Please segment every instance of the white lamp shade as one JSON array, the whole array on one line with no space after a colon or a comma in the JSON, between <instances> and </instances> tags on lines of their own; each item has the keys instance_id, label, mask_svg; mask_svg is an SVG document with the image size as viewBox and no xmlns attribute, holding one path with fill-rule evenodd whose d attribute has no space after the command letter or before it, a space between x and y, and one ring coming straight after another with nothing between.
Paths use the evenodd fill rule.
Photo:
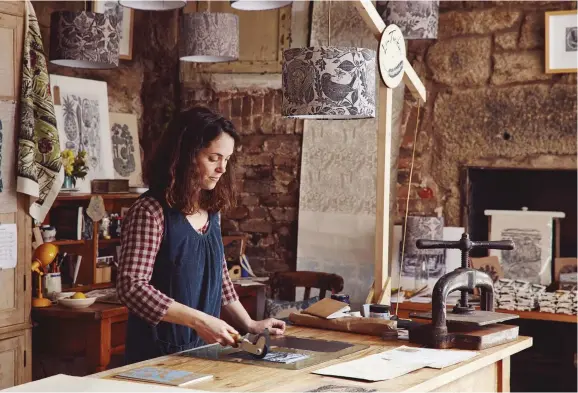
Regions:
<instances>
[{"instance_id":1,"label":"white lamp shade","mask_svg":"<svg viewBox=\"0 0 578 393\"><path fill-rule=\"evenodd\" d=\"M417 239L437 240L443 240L443 235L444 221L443 217L412 216L408 216L406 223L406 230L405 253L408 255L440 255L444 253L445 249L421 249L417 248L416 243Z\"/></svg>"},{"instance_id":2,"label":"white lamp shade","mask_svg":"<svg viewBox=\"0 0 578 393\"><path fill-rule=\"evenodd\" d=\"M58 65L79 68L102 69L108 69L117 67L119 62L119 36L117 32L116 19L101 13L82 11L59 11L51 13L50 54L50 62Z\"/></svg>"},{"instance_id":3,"label":"white lamp shade","mask_svg":"<svg viewBox=\"0 0 578 393\"><path fill-rule=\"evenodd\" d=\"M180 60L191 62L217 62L234 61L238 59L239 55L239 24L237 15L229 13L218 13L201 12L197 13L189 13L183 15L180 44Z\"/></svg>"},{"instance_id":4,"label":"white lamp shade","mask_svg":"<svg viewBox=\"0 0 578 393\"><path fill-rule=\"evenodd\" d=\"M358 119L375 117L375 80L376 52L370 49L350 47L311 47L285 50L283 54L282 77L282 87L283 93L282 112L283 116L307 119Z\"/></svg>"},{"instance_id":5,"label":"white lamp shade","mask_svg":"<svg viewBox=\"0 0 578 393\"><path fill-rule=\"evenodd\" d=\"M183 8L187 2L186 0L119 0L119 4L126 7L136 9L145 10L166 11Z\"/></svg>"},{"instance_id":6,"label":"white lamp shade","mask_svg":"<svg viewBox=\"0 0 578 393\"><path fill-rule=\"evenodd\" d=\"M420 39L437 39L438 31L439 7L439 0L427 0L423 1L379 1L377 7L386 25L394 24L398 26L402 32L405 39L409 40Z\"/></svg>"},{"instance_id":7,"label":"white lamp shade","mask_svg":"<svg viewBox=\"0 0 578 393\"><path fill-rule=\"evenodd\" d=\"M235 9L249 11L270 10L284 7L292 3L292 1L282 0L271 0L267 1L255 0L231 0L231 7Z\"/></svg>"}]
</instances>

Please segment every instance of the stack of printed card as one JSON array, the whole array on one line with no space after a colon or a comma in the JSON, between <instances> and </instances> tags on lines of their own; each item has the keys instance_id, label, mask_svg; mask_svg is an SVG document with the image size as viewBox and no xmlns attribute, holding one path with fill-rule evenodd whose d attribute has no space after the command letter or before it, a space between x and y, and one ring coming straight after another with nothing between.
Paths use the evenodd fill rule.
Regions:
<instances>
[{"instance_id":1,"label":"stack of printed card","mask_svg":"<svg viewBox=\"0 0 578 393\"><path fill-rule=\"evenodd\" d=\"M544 312L558 313L570 315L577 315L577 291L557 290L559 291L543 293L540 299L539 305L540 309L539 311Z\"/></svg>"},{"instance_id":2,"label":"stack of printed card","mask_svg":"<svg viewBox=\"0 0 578 393\"><path fill-rule=\"evenodd\" d=\"M541 294L545 292L545 286L537 284L533 284L527 281L521 280L499 279L495 286L495 308L510 310L525 311L532 311L538 307Z\"/></svg>"}]
</instances>

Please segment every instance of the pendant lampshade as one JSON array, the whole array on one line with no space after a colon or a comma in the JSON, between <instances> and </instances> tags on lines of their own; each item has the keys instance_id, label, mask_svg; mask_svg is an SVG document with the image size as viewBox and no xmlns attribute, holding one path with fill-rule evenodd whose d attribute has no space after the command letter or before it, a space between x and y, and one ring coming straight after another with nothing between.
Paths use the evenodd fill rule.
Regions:
<instances>
[{"instance_id":1,"label":"pendant lampshade","mask_svg":"<svg viewBox=\"0 0 578 393\"><path fill-rule=\"evenodd\" d=\"M83 11L79 12L71 11L60 11L51 13L50 54L50 61L55 64L69 67L99 69L107 69L117 67L119 62L119 35L117 34L116 19L101 13Z\"/></svg>"},{"instance_id":2,"label":"pendant lampshade","mask_svg":"<svg viewBox=\"0 0 578 393\"><path fill-rule=\"evenodd\" d=\"M405 39L411 40L418 39L437 39L438 29L439 7L439 0L428 0L424 1L379 1L377 7L386 25L394 24L398 26L401 30Z\"/></svg>"},{"instance_id":3,"label":"pendant lampshade","mask_svg":"<svg viewBox=\"0 0 578 393\"><path fill-rule=\"evenodd\" d=\"M183 8L187 2L186 0L119 0L119 4L126 7L130 8L143 10L166 11Z\"/></svg>"},{"instance_id":4,"label":"pendant lampshade","mask_svg":"<svg viewBox=\"0 0 578 393\"><path fill-rule=\"evenodd\" d=\"M217 62L234 61L238 59L239 55L239 29L238 16L230 13L197 12L199 13L189 13L183 15L180 45L180 58L183 61L196 62Z\"/></svg>"},{"instance_id":5,"label":"pendant lampshade","mask_svg":"<svg viewBox=\"0 0 578 393\"><path fill-rule=\"evenodd\" d=\"M409 255L440 255L444 253L445 249L418 249L415 242L419 239L436 240L443 240L443 233L444 221L443 217L434 217L408 216L406 223L406 230L405 253Z\"/></svg>"},{"instance_id":6,"label":"pendant lampshade","mask_svg":"<svg viewBox=\"0 0 578 393\"><path fill-rule=\"evenodd\" d=\"M230 0L231 7L235 9L248 11L265 10L269 10L274 9L281 8L288 5L292 3L292 1L282 0L271 0L267 1L253 0Z\"/></svg>"},{"instance_id":7,"label":"pendant lampshade","mask_svg":"<svg viewBox=\"0 0 578 393\"><path fill-rule=\"evenodd\" d=\"M285 50L283 54L282 77L283 100L282 105L282 112L283 116L307 119L352 119L371 118L375 117L375 78L376 56L375 51L363 48L326 46L321 47L298 48Z\"/></svg>"}]
</instances>

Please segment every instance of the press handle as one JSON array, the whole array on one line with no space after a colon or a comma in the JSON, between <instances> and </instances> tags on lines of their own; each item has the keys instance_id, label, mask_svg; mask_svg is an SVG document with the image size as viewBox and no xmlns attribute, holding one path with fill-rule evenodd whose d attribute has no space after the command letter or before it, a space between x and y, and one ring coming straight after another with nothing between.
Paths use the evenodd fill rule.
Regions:
<instances>
[{"instance_id":1,"label":"press handle","mask_svg":"<svg viewBox=\"0 0 578 393\"><path fill-rule=\"evenodd\" d=\"M460 241L445 241L437 240L421 239L417 239L416 244L417 248L422 249L449 249L460 248Z\"/></svg>"},{"instance_id":2,"label":"press handle","mask_svg":"<svg viewBox=\"0 0 578 393\"><path fill-rule=\"evenodd\" d=\"M512 240L502 240L498 241L477 241L473 242L473 248L495 249L502 250L513 250L514 248L514 244Z\"/></svg>"}]
</instances>

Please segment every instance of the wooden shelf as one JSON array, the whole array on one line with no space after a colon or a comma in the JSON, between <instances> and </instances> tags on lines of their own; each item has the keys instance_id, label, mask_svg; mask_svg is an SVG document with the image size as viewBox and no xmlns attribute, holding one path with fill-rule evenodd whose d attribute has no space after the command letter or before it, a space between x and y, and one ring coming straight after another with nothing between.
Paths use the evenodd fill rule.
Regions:
<instances>
[{"instance_id":1,"label":"wooden shelf","mask_svg":"<svg viewBox=\"0 0 578 393\"><path fill-rule=\"evenodd\" d=\"M115 199L135 199L141 196L141 194L133 193L118 193L102 194L80 193L60 193L55 200L60 201L83 200L88 200L95 196L101 196L104 200Z\"/></svg>"},{"instance_id":2,"label":"wooden shelf","mask_svg":"<svg viewBox=\"0 0 578 393\"><path fill-rule=\"evenodd\" d=\"M110 239L99 239L98 242L100 244L120 244L121 240L120 238L112 238Z\"/></svg>"},{"instance_id":3,"label":"wooden shelf","mask_svg":"<svg viewBox=\"0 0 578 393\"><path fill-rule=\"evenodd\" d=\"M520 319L550 321L572 323L578 323L578 316L572 315L553 313L548 313L536 311L523 311L511 310L495 309L496 312L518 315ZM431 303L414 303L407 301L399 304L399 311L414 312L431 311ZM392 313L395 313L395 303L392 303ZM452 309L454 305L453 304L448 306L448 310Z\"/></svg>"},{"instance_id":4,"label":"wooden shelf","mask_svg":"<svg viewBox=\"0 0 578 393\"><path fill-rule=\"evenodd\" d=\"M81 245L85 244L85 240L56 240L49 243L60 246L77 245Z\"/></svg>"}]
</instances>

